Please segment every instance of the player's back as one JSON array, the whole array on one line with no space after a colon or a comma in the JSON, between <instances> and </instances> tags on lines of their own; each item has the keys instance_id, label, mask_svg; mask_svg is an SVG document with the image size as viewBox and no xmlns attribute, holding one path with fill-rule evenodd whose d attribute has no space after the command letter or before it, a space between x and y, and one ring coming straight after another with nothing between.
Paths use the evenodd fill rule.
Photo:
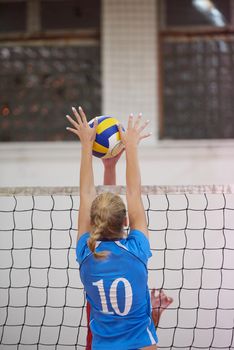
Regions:
<instances>
[{"instance_id":1,"label":"player's back","mask_svg":"<svg viewBox=\"0 0 234 350\"><path fill-rule=\"evenodd\" d=\"M110 343L112 349L121 349L121 350L138 348L155 343L156 335L152 322L150 306L149 293L147 283L148 275L146 263L150 254L148 240L139 231L133 230L127 238L117 241L105 241L99 242L96 251L101 251L106 250L110 252L109 256L103 260L96 260L83 243L83 259L80 265L80 275L87 294L87 298L90 303L91 307L90 327L93 334L93 349L110 349Z\"/></svg>"}]
</instances>

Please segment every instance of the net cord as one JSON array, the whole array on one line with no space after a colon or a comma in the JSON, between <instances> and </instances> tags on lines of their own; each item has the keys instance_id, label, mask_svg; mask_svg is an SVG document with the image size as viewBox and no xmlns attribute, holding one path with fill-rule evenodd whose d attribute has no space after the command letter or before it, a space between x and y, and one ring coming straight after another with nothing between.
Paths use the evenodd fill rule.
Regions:
<instances>
[{"instance_id":1,"label":"net cord","mask_svg":"<svg viewBox=\"0 0 234 350\"><path fill-rule=\"evenodd\" d=\"M218 185L214 184L212 185L190 185L156 186L157 185L142 186L142 194L156 195L165 194L226 194L234 194L234 184L224 184ZM79 187L72 187L66 186L64 187L0 187L0 196L10 196L14 195L21 196L33 195L37 196L52 195L79 195L80 193ZM126 194L126 186L96 186L97 193L100 193L104 191L108 191L120 194Z\"/></svg>"}]
</instances>

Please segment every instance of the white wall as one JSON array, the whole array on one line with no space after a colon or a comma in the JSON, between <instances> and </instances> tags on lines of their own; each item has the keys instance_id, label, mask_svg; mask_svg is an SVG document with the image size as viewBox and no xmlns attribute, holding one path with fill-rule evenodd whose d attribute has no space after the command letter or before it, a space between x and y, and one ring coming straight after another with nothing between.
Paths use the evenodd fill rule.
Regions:
<instances>
[{"instance_id":1,"label":"white wall","mask_svg":"<svg viewBox=\"0 0 234 350\"><path fill-rule=\"evenodd\" d=\"M143 184L165 185L182 184L226 184L234 182L234 141L158 141L157 80L157 57L156 53L157 41L157 10L155 0L102 0L102 58L103 114L111 114L120 119L126 126L126 118L130 112L142 112L146 119L150 119L150 129L153 133L151 139L143 141L140 150L140 159ZM72 143L22 143L0 144L0 186L74 186L78 184L79 178L79 146L77 142ZM102 165L100 160L94 159L96 184L102 184ZM124 157L120 160L117 172L119 185L125 183L123 175L125 171Z\"/></svg>"},{"instance_id":2,"label":"white wall","mask_svg":"<svg viewBox=\"0 0 234 350\"><path fill-rule=\"evenodd\" d=\"M160 142L155 146L149 145L140 147L139 155L142 174L142 184L149 185L173 185L202 184L229 184L234 183L234 145L233 141L193 142L180 141L182 142ZM78 142L70 143L31 143L25 144L19 143L15 143L8 145L0 144L0 186L78 186L79 180L80 146ZM96 184L102 184L103 174L103 169L101 160L94 158L94 171ZM125 184L125 158L123 155L117 168L117 180L118 184Z\"/></svg>"}]
</instances>

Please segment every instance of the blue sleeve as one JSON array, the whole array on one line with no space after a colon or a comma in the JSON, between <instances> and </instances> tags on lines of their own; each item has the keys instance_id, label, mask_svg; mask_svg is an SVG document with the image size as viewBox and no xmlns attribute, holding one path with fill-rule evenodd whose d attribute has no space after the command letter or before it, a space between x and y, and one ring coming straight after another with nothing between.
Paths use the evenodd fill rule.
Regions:
<instances>
[{"instance_id":1,"label":"blue sleeve","mask_svg":"<svg viewBox=\"0 0 234 350\"><path fill-rule=\"evenodd\" d=\"M147 264L148 260L152 255L148 238L141 232L141 231L135 229L131 230L127 238L126 243L126 248L135 255L142 260L144 264Z\"/></svg>"},{"instance_id":2,"label":"blue sleeve","mask_svg":"<svg viewBox=\"0 0 234 350\"><path fill-rule=\"evenodd\" d=\"M83 261L90 252L90 251L87 245L87 240L89 239L90 235L89 233L86 233L82 235L77 242L76 249L76 259L79 264Z\"/></svg>"}]
</instances>

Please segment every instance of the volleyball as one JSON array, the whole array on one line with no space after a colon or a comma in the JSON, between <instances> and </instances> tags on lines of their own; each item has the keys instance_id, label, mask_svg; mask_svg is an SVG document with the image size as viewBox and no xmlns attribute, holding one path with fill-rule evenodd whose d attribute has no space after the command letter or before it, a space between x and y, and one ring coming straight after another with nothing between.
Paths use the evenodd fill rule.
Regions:
<instances>
[{"instance_id":1,"label":"volleyball","mask_svg":"<svg viewBox=\"0 0 234 350\"><path fill-rule=\"evenodd\" d=\"M98 116L97 119L98 123L96 131L96 137L93 146L92 152L94 156L105 159L114 157L120 153L124 147L123 143L121 141L120 134L118 128L119 121L111 116ZM94 123L95 118L88 122L92 128Z\"/></svg>"}]
</instances>

